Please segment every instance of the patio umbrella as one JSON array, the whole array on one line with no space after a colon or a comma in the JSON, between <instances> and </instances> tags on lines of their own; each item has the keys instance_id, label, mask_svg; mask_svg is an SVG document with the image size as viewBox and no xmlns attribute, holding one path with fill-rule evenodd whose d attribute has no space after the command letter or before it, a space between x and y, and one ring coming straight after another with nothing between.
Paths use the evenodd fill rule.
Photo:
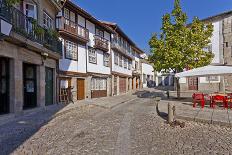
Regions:
<instances>
[{"instance_id":1,"label":"patio umbrella","mask_svg":"<svg viewBox=\"0 0 232 155\"><path fill-rule=\"evenodd\" d=\"M186 71L175 74L175 77L179 78L188 77L205 77L212 76L223 75L227 75L231 74L232 76L232 66L216 66L211 65L207 66L201 67Z\"/></svg>"}]
</instances>

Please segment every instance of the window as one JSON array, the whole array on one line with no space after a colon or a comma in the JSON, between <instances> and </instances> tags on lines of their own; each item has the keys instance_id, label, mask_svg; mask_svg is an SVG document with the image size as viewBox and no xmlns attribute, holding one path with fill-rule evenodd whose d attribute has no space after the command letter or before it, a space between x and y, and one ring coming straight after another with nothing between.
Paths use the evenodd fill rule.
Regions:
<instances>
[{"instance_id":1,"label":"window","mask_svg":"<svg viewBox=\"0 0 232 155\"><path fill-rule=\"evenodd\" d=\"M77 44L74 43L70 41L66 40L65 44L66 48L66 52L65 55L67 59L70 59L77 60Z\"/></svg>"},{"instance_id":2,"label":"window","mask_svg":"<svg viewBox=\"0 0 232 155\"><path fill-rule=\"evenodd\" d=\"M107 80L102 78L92 78L91 81L91 90L107 90Z\"/></svg>"},{"instance_id":3,"label":"window","mask_svg":"<svg viewBox=\"0 0 232 155\"><path fill-rule=\"evenodd\" d=\"M76 16L74 12L70 11L70 19L71 23L70 21L70 26L74 28L76 27Z\"/></svg>"},{"instance_id":4,"label":"window","mask_svg":"<svg viewBox=\"0 0 232 155\"><path fill-rule=\"evenodd\" d=\"M51 17L45 12L43 12L43 24L44 28L48 28L47 29L49 28L53 28L53 21Z\"/></svg>"},{"instance_id":5,"label":"window","mask_svg":"<svg viewBox=\"0 0 232 155\"><path fill-rule=\"evenodd\" d=\"M104 62L104 66L109 67L109 61L110 55L108 53L104 53L103 58Z\"/></svg>"},{"instance_id":6,"label":"window","mask_svg":"<svg viewBox=\"0 0 232 155\"><path fill-rule=\"evenodd\" d=\"M219 77L217 76L209 76L211 77L206 77L206 81L219 81Z\"/></svg>"},{"instance_id":7,"label":"window","mask_svg":"<svg viewBox=\"0 0 232 155\"><path fill-rule=\"evenodd\" d=\"M95 63L96 65L97 61L97 54L95 49L91 47L88 48L89 60L90 63Z\"/></svg>"},{"instance_id":8,"label":"window","mask_svg":"<svg viewBox=\"0 0 232 155\"><path fill-rule=\"evenodd\" d=\"M25 3L24 8L25 6L25 15L29 17L31 17L35 19L37 19L37 14L36 5Z\"/></svg>"},{"instance_id":9,"label":"window","mask_svg":"<svg viewBox=\"0 0 232 155\"><path fill-rule=\"evenodd\" d=\"M228 42L225 42L225 46L228 47Z\"/></svg>"},{"instance_id":10,"label":"window","mask_svg":"<svg viewBox=\"0 0 232 155\"><path fill-rule=\"evenodd\" d=\"M131 70L132 65L132 61L130 59L129 62L128 69Z\"/></svg>"},{"instance_id":11,"label":"window","mask_svg":"<svg viewBox=\"0 0 232 155\"><path fill-rule=\"evenodd\" d=\"M147 78L146 74L143 74L143 84L146 84L147 81L146 76Z\"/></svg>"},{"instance_id":12,"label":"window","mask_svg":"<svg viewBox=\"0 0 232 155\"><path fill-rule=\"evenodd\" d=\"M124 58L124 68L127 69L128 63L128 59L126 58Z\"/></svg>"},{"instance_id":13,"label":"window","mask_svg":"<svg viewBox=\"0 0 232 155\"><path fill-rule=\"evenodd\" d=\"M118 65L118 53L114 52L114 64Z\"/></svg>"},{"instance_id":14,"label":"window","mask_svg":"<svg viewBox=\"0 0 232 155\"><path fill-rule=\"evenodd\" d=\"M138 63L139 62L135 61L135 70L138 70Z\"/></svg>"},{"instance_id":15,"label":"window","mask_svg":"<svg viewBox=\"0 0 232 155\"><path fill-rule=\"evenodd\" d=\"M64 8L64 14L63 12L65 19L65 24L69 25L69 21L70 17L69 10L66 8Z\"/></svg>"},{"instance_id":16,"label":"window","mask_svg":"<svg viewBox=\"0 0 232 155\"><path fill-rule=\"evenodd\" d=\"M102 38L104 38L104 31L100 30L101 29L96 28L96 35Z\"/></svg>"},{"instance_id":17,"label":"window","mask_svg":"<svg viewBox=\"0 0 232 155\"><path fill-rule=\"evenodd\" d=\"M121 54L120 56L119 54L119 66L122 67L122 59L123 59Z\"/></svg>"},{"instance_id":18,"label":"window","mask_svg":"<svg viewBox=\"0 0 232 155\"><path fill-rule=\"evenodd\" d=\"M68 19L70 18L69 11L67 8L64 8L64 16L67 20Z\"/></svg>"}]
</instances>

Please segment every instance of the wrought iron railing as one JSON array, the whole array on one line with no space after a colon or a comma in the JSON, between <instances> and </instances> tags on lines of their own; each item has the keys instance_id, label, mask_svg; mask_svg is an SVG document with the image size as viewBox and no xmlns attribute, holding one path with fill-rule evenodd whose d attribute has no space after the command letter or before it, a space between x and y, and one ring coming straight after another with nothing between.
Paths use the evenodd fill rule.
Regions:
<instances>
[{"instance_id":1,"label":"wrought iron railing","mask_svg":"<svg viewBox=\"0 0 232 155\"><path fill-rule=\"evenodd\" d=\"M19 10L13 7L9 6L2 2L2 4L0 1L0 17L5 20L12 24L13 28L12 26L13 31L23 36L32 41L36 42L53 51L61 54L62 52L62 44L58 37L54 35L51 35L53 31L55 32L55 30L48 30L40 26L35 19L32 18L25 15Z\"/></svg>"}]
</instances>

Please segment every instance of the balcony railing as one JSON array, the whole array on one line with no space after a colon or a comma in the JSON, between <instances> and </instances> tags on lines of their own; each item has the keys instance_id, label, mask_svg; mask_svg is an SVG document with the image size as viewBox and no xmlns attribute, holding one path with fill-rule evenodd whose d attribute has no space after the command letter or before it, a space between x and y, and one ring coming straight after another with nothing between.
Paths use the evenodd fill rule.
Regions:
<instances>
[{"instance_id":1,"label":"balcony railing","mask_svg":"<svg viewBox=\"0 0 232 155\"><path fill-rule=\"evenodd\" d=\"M21 11L13 7L6 6L4 3L0 3L0 17L4 19L4 18L13 25L13 31L23 36L32 41L36 42L53 51L61 54L62 50L62 44L59 40L58 37L53 36L49 30L45 29L37 24L36 20L30 17L25 16Z\"/></svg>"},{"instance_id":2,"label":"balcony railing","mask_svg":"<svg viewBox=\"0 0 232 155\"><path fill-rule=\"evenodd\" d=\"M85 42L88 42L89 40L89 33L88 29L85 28L66 18L62 17L57 17L56 19L56 23L57 25L56 26L59 31L64 31L74 35L79 39Z\"/></svg>"},{"instance_id":3,"label":"balcony railing","mask_svg":"<svg viewBox=\"0 0 232 155\"><path fill-rule=\"evenodd\" d=\"M122 46L116 41L112 41L111 46L112 48L117 50L127 56L131 58L133 57L133 56L130 51Z\"/></svg>"},{"instance_id":4,"label":"balcony railing","mask_svg":"<svg viewBox=\"0 0 232 155\"><path fill-rule=\"evenodd\" d=\"M109 51L109 41L106 39L105 39L102 37L95 35L94 38L95 46L94 44L95 48L97 48L107 52Z\"/></svg>"}]
</instances>

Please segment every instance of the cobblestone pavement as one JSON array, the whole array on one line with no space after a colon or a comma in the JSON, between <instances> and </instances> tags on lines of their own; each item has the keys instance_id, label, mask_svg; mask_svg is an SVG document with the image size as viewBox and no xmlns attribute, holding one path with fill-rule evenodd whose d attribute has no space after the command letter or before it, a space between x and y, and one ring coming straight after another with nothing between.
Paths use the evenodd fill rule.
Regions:
<instances>
[{"instance_id":1,"label":"cobblestone pavement","mask_svg":"<svg viewBox=\"0 0 232 155\"><path fill-rule=\"evenodd\" d=\"M165 123L165 120L157 115L155 106L152 99L146 98L138 98L135 100L121 104L111 109L108 109L92 105L87 105L80 108L74 108L58 115L53 115L52 119L49 119L53 112L48 113L41 112L34 115L25 117L19 120L0 126L0 154L2 155L11 153L19 155L24 154L53 154L57 155L61 154L96 155L109 155L113 154L118 155L130 155L177 154L231 154L232 146L232 130L229 128L191 122L186 122L185 128L176 127L174 128Z\"/></svg>"}]
</instances>

